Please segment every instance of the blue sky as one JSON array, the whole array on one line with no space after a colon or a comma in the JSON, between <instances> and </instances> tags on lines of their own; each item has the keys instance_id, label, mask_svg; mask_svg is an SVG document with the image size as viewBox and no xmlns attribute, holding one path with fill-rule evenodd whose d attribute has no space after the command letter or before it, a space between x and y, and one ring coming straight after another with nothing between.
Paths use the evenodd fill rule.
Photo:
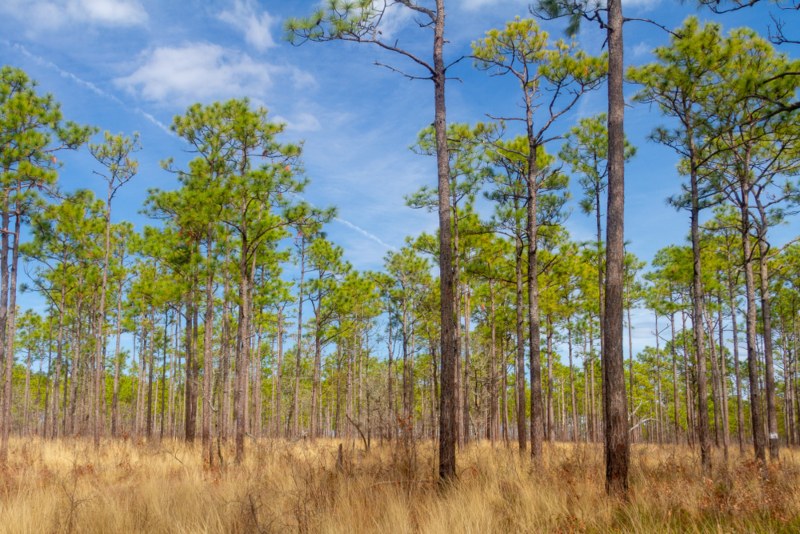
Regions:
<instances>
[{"instance_id":1,"label":"blue sky","mask_svg":"<svg viewBox=\"0 0 800 534\"><path fill-rule=\"evenodd\" d=\"M133 220L139 227L149 222L138 213L149 188L173 189L176 179L160 168L159 161L173 156L179 164L189 159L184 144L167 130L172 119L190 104L245 96L269 109L272 117L287 122L286 141L304 140L305 171L311 182L305 197L317 206L337 206L340 218L328 227L329 238L345 248L347 259L359 269L379 269L386 251L401 246L406 236L436 229L436 215L408 208L402 199L423 185L436 183L434 160L410 152L418 131L432 122L432 85L424 81L411 81L373 64L378 61L413 71L413 67L372 47L345 43L307 44L296 48L284 41L282 26L287 17L309 14L319 1L240 0L3 0L0 4L0 62L22 68L61 103L66 118L116 132L141 132L140 174L120 192L114 208L114 220ZM627 168L626 235L632 251L649 262L656 250L668 244L682 242L688 230L688 216L666 205L665 198L680 191L675 158L669 150L646 141L646 134L663 121L657 110L638 105L627 108L626 133L640 151ZM506 115L518 112L518 93L513 81L476 71L468 60L454 67L448 89L448 121L470 123L486 119L486 114ZM529 2L514 0L450 0L447 4L448 55L453 60L469 51L469 43L516 16L527 17ZM727 28L748 24L765 34L770 20L764 8L721 17L697 8L692 1L630 0L623 3L627 16L649 18L673 28L691 14L720 22ZM626 60L630 65L649 61L652 47L668 42L667 35L653 26L636 22L626 25ZM419 54L428 53L430 38L401 9L390 12L384 32ZM68 190L86 186L100 192L101 181L92 174L93 164L86 151L63 157L62 186ZM604 93L603 89L588 96L562 124L565 130L580 118L605 110ZM574 201L567 225L576 239L590 239L594 222L579 212ZM599 53L604 37L598 28L586 24L577 41L591 53ZM541 23L555 37L563 37L563 21ZM650 338L643 323L639 336ZM785 228L777 232L788 236L792 230Z\"/></svg>"}]
</instances>

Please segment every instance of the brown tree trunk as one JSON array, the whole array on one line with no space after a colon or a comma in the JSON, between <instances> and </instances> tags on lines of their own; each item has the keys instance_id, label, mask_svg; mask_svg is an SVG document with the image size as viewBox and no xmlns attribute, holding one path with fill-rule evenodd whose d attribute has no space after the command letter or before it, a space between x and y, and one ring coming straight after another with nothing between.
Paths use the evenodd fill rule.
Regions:
<instances>
[{"instance_id":1,"label":"brown tree trunk","mask_svg":"<svg viewBox=\"0 0 800 534\"><path fill-rule=\"evenodd\" d=\"M758 205L760 214L758 238L759 252L761 310L763 334L765 369L765 387L768 433L769 456L771 461L775 462L779 461L779 440L777 418L776 390L773 357L773 349L771 307L771 300L769 284L768 258L769 246L766 240L767 217L759 201Z\"/></svg>"},{"instance_id":2,"label":"brown tree trunk","mask_svg":"<svg viewBox=\"0 0 800 534\"><path fill-rule=\"evenodd\" d=\"M457 341L455 335L455 326L457 321L455 313L455 274L452 259L449 154L447 140L447 132L445 98L446 67L443 56L445 17L444 0L436 0L436 12L434 29L433 58L434 105L435 109L434 126L436 138L438 189L440 290L441 314L441 357L442 361L441 380L439 447L439 476L441 481L453 480L456 475L456 458L455 451L457 426L456 419L456 377Z\"/></svg>"},{"instance_id":3,"label":"brown tree trunk","mask_svg":"<svg viewBox=\"0 0 800 534\"><path fill-rule=\"evenodd\" d=\"M606 489L609 494L627 498L630 448L622 343L622 328L624 268L624 131L623 122L625 105L623 91L623 22L621 0L608 0L607 38L609 55L608 93L608 191L606 255L604 353L605 370L604 377L606 401L605 406L605 435Z\"/></svg>"},{"instance_id":4,"label":"brown tree trunk","mask_svg":"<svg viewBox=\"0 0 800 534\"><path fill-rule=\"evenodd\" d=\"M758 357L756 350L756 341L757 315L752 253L749 229L749 215L747 201L749 193L746 189L742 195L743 203L740 209L741 213L740 230L743 251L747 309L746 314L746 335L750 398L751 417L755 457L759 461L766 463L766 440L762 410L761 387L759 382Z\"/></svg>"},{"instance_id":5,"label":"brown tree trunk","mask_svg":"<svg viewBox=\"0 0 800 534\"><path fill-rule=\"evenodd\" d=\"M567 324L567 335L568 349L569 371L570 389L571 403L571 413L572 419L571 423L572 431L572 441L577 443L579 437L579 433L577 412L576 395L574 379L572 330L571 317Z\"/></svg>"},{"instance_id":6,"label":"brown tree trunk","mask_svg":"<svg viewBox=\"0 0 800 534\"><path fill-rule=\"evenodd\" d=\"M212 351L213 337L214 307L214 288L213 249L213 230L209 225L206 238L206 266L208 270L206 274L206 298L204 320L203 383L202 444L205 458L209 465L213 465L213 459L212 416L213 355Z\"/></svg>"},{"instance_id":7,"label":"brown tree trunk","mask_svg":"<svg viewBox=\"0 0 800 534\"><path fill-rule=\"evenodd\" d=\"M517 435L520 454L524 452L527 446L527 431L525 407L525 396L524 347L525 339L524 335L523 298L522 260L523 248L521 237L521 231L517 229L515 241L515 262L516 296L515 304L516 318L516 356L515 379Z\"/></svg>"},{"instance_id":8,"label":"brown tree trunk","mask_svg":"<svg viewBox=\"0 0 800 534\"><path fill-rule=\"evenodd\" d=\"M706 380L705 333L704 329L703 312L705 306L702 279L699 220L699 199L697 169L692 168L690 173L691 187L691 235L693 258L692 298L693 307L692 320L694 335L694 349L697 365L698 413L698 436L700 444L702 470L707 474L711 469Z\"/></svg>"},{"instance_id":9,"label":"brown tree trunk","mask_svg":"<svg viewBox=\"0 0 800 534\"><path fill-rule=\"evenodd\" d=\"M490 314L491 344L489 349L490 355L489 388L489 423L488 436L493 445L498 436L498 406L496 360L496 310L494 280L489 281L490 305Z\"/></svg>"},{"instance_id":10,"label":"brown tree trunk","mask_svg":"<svg viewBox=\"0 0 800 534\"><path fill-rule=\"evenodd\" d=\"M282 433L282 389L283 367L283 330L284 326L283 321L283 309L279 309L277 316L277 356L275 376L275 383L273 389L275 396L275 406L274 421L275 421L273 433L274 438L281 437Z\"/></svg>"},{"instance_id":11,"label":"brown tree trunk","mask_svg":"<svg viewBox=\"0 0 800 534\"><path fill-rule=\"evenodd\" d=\"M122 316L122 281L120 281L119 294L117 300L117 305L114 360L114 375L112 391L111 432L111 436L114 438L118 437L119 431L119 395L121 367L120 356L121 346Z\"/></svg>"},{"instance_id":12,"label":"brown tree trunk","mask_svg":"<svg viewBox=\"0 0 800 534\"><path fill-rule=\"evenodd\" d=\"M471 312L470 293L470 289L468 285L464 288L464 308L463 312L464 316L464 355L462 387L463 405L462 411L463 419L463 433L462 440L464 444L468 443L470 439L470 408L469 401L470 397L469 388L470 383L469 378L469 374L471 367L470 356L470 316Z\"/></svg>"},{"instance_id":13,"label":"brown tree trunk","mask_svg":"<svg viewBox=\"0 0 800 534\"><path fill-rule=\"evenodd\" d=\"M4 346L5 370L2 409L2 421L0 432L2 436L0 440L0 465L6 465L8 458L8 444L13 421L11 409L12 399L12 383L14 356L14 347L16 328L16 298L17 276L19 257L19 244L22 214L18 211L15 217L13 235L13 246L11 254L11 264L8 276L8 307L5 313L5 321L2 333L5 337L1 342Z\"/></svg>"},{"instance_id":14,"label":"brown tree trunk","mask_svg":"<svg viewBox=\"0 0 800 534\"><path fill-rule=\"evenodd\" d=\"M299 436L299 397L300 381L302 361L302 332L303 328L302 321L304 280L305 268L305 236L300 234L300 275L298 285L298 301L297 324L296 349L295 372L293 394L293 405L291 415L291 420L292 436L295 437Z\"/></svg>"},{"instance_id":15,"label":"brown tree trunk","mask_svg":"<svg viewBox=\"0 0 800 534\"><path fill-rule=\"evenodd\" d=\"M239 273L240 277L238 325L235 360L234 411L235 455L234 461L237 465L242 463L244 459L244 440L246 432L247 411L246 407L248 399L247 391L248 379L248 368L250 361L250 347L251 289L252 283L250 266L247 260L250 246L243 234L242 239L239 264Z\"/></svg>"},{"instance_id":16,"label":"brown tree trunk","mask_svg":"<svg viewBox=\"0 0 800 534\"><path fill-rule=\"evenodd\" d=\"M676 339L675 336L675 322L674 311L670 316L671 340L672 374L673 384L673 413L674 435L674 443L676 446L679 442L680 433L679 412L680 399L678 393L678 381Z\"/></svg>"}]
</instances>

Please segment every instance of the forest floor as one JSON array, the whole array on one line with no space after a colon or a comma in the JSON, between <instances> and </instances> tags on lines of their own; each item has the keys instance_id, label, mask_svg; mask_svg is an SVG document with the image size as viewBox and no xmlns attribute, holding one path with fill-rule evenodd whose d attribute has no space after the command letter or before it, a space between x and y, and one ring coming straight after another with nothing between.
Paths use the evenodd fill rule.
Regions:
<instances>
[{"instance_id":1,"label":"forest floor","mask_svg":"<svg viewBox=\"0 0 800 534\"><path fill-rule=\"evenodd\" d=\"M720 455L711 476L701 477L696 456L686 447L634 445L632 454L630 502L621 502L605 497L601 445L558 444L546 446L543 464L537 467L515 450L483 443L472 444L458 455L459 481L446 489L436 487L433 443L424 441L408 452L398 445L375 446L366 454L360 443L346 442L340 455L339 441L295 442L268 440L248 443L246 462L241 467L230 464L232 449L220 450L225 465L211 469L204 467L199 446L188 446L181 442L135 443L128 441L104 441L98 453L89 440L12 439L9 464L0 475L0 533L86 533L357 532L505 533L527 532L800 532L800 451L782 450L782 461L761 474L755 461L739 456L736 447L726 467Z\"/></svg>"}]
</instances>

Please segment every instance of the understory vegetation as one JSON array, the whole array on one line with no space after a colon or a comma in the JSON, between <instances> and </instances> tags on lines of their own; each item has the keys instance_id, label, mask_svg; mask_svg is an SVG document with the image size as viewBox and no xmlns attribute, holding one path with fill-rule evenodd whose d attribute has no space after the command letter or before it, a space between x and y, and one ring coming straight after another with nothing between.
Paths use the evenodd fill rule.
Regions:
<instances>
[{"instance_id":1,"label":"understory vegetation","mask_svg":"<svg viewBox=\"0 0 800 534\"><path fill-rule=\"evenodd\" d=\"M367 453L361 442L264 440L248 441L246 459L240 467L229 463L235 451L225 445L218 450L219 467L208 469L201 461L200 449L179 440L152 441L109 441L96 452L89 440L12 439L10 459L0 485L0 531L19 533L179 532L525 532L797 532L800 527L800 455L789 450L761 476L751 454L732 454L726 466L720 455L710 475L702 477L696 454L684 446L635 445L632 449L630 501L626 502L607 498L604 487L602 448L599 444L547 444L539 466L512 446L474 442L460 452L458 480L443 489L436 484L435 443L427 440L406 448L401 441L374 443Z\"/></svg>"}]
</instances>

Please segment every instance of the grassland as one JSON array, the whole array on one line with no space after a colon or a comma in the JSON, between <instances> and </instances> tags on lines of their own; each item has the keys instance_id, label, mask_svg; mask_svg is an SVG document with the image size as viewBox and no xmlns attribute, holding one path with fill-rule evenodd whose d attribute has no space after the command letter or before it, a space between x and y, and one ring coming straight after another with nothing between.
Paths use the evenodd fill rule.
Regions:
<instances>
[{"instance_id":1,"label":"grassland","mask_svg":"<svg viewBox=\"0 0 800 534\"><path fill-rule=\"evenodd\" d=\"M10 462L0 477L0 533L73 533L137 532L146 533L296 532L429 532L433 533L552 532L800 532L800 453L784 450L782 462L761 473L753 461L735 456L725 465L719 457L712 476L702 477L692 451L679 447L634 446L629 502L609 500L603 490L602 453L600 446L559 444L547 447L543 463L538 467L512 449L481 443L471 445L459 455L459 482L445 489L436 486L432 443L419 443L412 452L397 446L374 447L367 454L355 444L345 444L340 455L337 441L306 442L266 441L248 443L246 464L204 468L199 449L179 442L135 443L128 441L104 442L97 452L88 440L47 441L14 439ZM227 461L229 451L222 449L221 458Z\"/></svg>"}]
</instances>

